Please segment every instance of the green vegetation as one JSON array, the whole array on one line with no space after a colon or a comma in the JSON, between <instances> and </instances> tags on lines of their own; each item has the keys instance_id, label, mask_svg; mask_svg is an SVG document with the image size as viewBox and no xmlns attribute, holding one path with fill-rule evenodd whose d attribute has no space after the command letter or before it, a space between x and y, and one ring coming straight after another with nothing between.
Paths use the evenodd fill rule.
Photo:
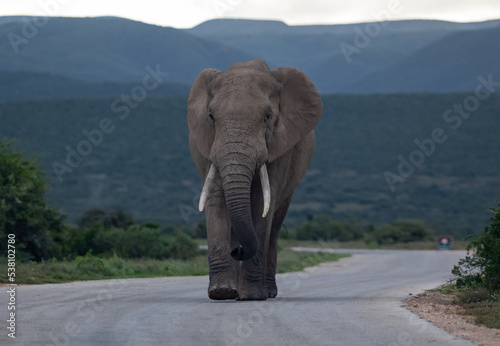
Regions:
<instances>
[{"instance_id":1,"label":"green vegetation","mask_svg":"<svg viewBox=\"0 0 500 346\"><path fill-rule=\"evenodd\" d=\"M368 242L374 241L380 245L387 244L403 243L435 241L436 237L433 230L427 228L423 222L418 220L396 220L395 222L376 228L372 231L365 234L365 240Z\"/></svg>"},{"instance_id":2,"label":"green vegetation","mask_svg":"<svg viewBox=\"0 0 500 346\"><path fill-rule=\"evenodd\" d=\"M458 288L472 289L481 288L487 290L492 294L500 294L500 208L493 207L489 209L493 212L490 225L485 227L484 231L481 234L472 236L474 239L467 248L467 256L459 261L458 265L454 266L452 273ZM496 203L500 206L500 202Z\"/></svg>"},{"instance_id":3,"label":"green vegetation","mask_svg":"<svg viewBox=\"0 0 500 346\"><path fill-rule=\"evenodd\" d=\"M476 324L483 325L489 328L495 328L500 329L500 301L493 302L489 301L482 301L475 303L466 303L461 305L465 310L464 314L475 316L474 321Z\"/></svg>"},{"instance_id":4,"label":"green vegetation","mask_svg":"<svg viewBox=\"0 0 500 346\"><path fill-rule=\"evenodd\" d=\"M467 246L467 256L459 261L458 265L455 265L452 271L453 277L450 283L441 289L444 293L452 293L456 294L457 298L454 303L459 305L464 309L464 313L468 315L473 315L475 319L475 323L483 325L490 328L500 328L500 208L492 207L493 216L490 219L491 223L487 226L481 234L470 236L475 239ZM500 206L500 202L496 203Z\"/></svg>"},{"instance_id":5,"label":"green vegetation","mask_svg":"<svg viewBox=\"0 0 500 346\"><path fill-rule=\"evenodd\" d=\"M339 242L353 242L363 240L366 245L373 248L385 245L400 244L405 244L419 242L425 243L432 242L435 249L435 244L436 236L433 231L425 226L424 222L417 220L397 220L389 224L384 224L378 227L371 225L359 225L352 221L346 223L334 220L329 215L321 215L314 217L310 215L307 220L301 223L293 232L287 233L282 233L281 237L287 239L308 240L328 242L334 241Z\"/></svg>"},{"instance_id":6,"label":"green vegetation","mask_svg":"<svg viewBox=\"0 0 500 346\"><path fill-rule=\"evenodd\" d=\"M460 306L463 309L462 314L472 316L476 324L485 326L489 328L493 328L500 329L500 300L498 294L492 294L486 289L482 287L468 288L470 289L460 288L453 284L449 284L435 290L455 297L451 300L448 300L448 304L452 304Z\"/></svg>"},{"instance_id":7,"label":"green vegetation","mask_svg":"<svg viewBox=\"0 0 500 346\"><path fill-rule=\"evenodd\" d=\"M454 303L458 303L464 310L464 314L474 316L474 322L477 324L483 325L489 328L495 328L500 329L500 300L498 294L496 296L492 296L489 291L483 288L477 288L472 290L467 290L458 294L458 301Z\"/></svg>"},{"instance_id":8,"label":"green vegetation","mask_svg":"<svg viewBox=\"0 0 500 346\"><path fill-rule=\"evenodd\" d=\"M118 278L134 278L193 275L204 275L208 274L208 266L206 256L197 256L189 261L170 259L124 259L117 256L106 258L97 257L90 252L83 256L79 256L71 261L61 261L53 260L38 262L25 262L16 264L16 283L22 284L60 283L81 280L94 280ZM5 274L0 274L0 282L5 283L7 279ZM6 263L6 259L2 257L2 265Z\"/></svg>"},{"instance_id":9,"label":"green vegetation","mask_svg":"<svg viewBox=\"0 0 500 346\"><path fill-rule=\"evenodd\" d=\"M42 172L35 158L25 158L23 153L12 148L13 141L0 141L0 245L2 249L7 249L7 238L8 234L14 234L18 245L16 249L18 259L35 260L47 259L61 254L61 241L68 229L65 223L65 218L55 209L46 204L45 197L46 187Z\"/></svg>"}]
</instances>

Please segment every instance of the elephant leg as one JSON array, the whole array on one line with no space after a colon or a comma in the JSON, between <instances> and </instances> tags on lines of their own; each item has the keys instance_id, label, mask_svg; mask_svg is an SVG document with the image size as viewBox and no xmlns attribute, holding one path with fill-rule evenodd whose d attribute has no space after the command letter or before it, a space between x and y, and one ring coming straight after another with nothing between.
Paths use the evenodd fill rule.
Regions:
<instances>
[{"instance_id":1,"label":"elephant leg","mask_svg":"<svg viewBox=\"0 0 500 346\"><path fill-rule=\"evenodd\" d=\"M264 300L268 298L268 293L265 282L265 258L263 250L259 249L256 254L249 260L240 262L240 271L238 289L238 300Z\"/></svg>"},{"instance_id":2,"label":"elephant leg","mask_svg":"<svg viewBox=\"0 0 500 346\"><path fill-rule=\"evenodd\" d=\"M216 300L233 299L238 298L237 283L238 272L237 263L230 254L232 248L230 243L231 235L231 229L229 219L225 208L217 206L207 206L206 211L208 249L209 275L209 283L208 292L209 298Z\"/></svg>"},{"instance_id":3,"label":"elephant leg","mask_svg":"<svg viewBox=\"0 0 500 346\"><path fill-rule=\"evenodd\" d=\"M265 218L261 216L262 210L259 206L254 212L253 219L254 227L258 241L258 249L256 254L248 260L239 262L239 269L238 300L264 300L268 298L268 294L266 286L265 272L268 243L270 227L269 223L272 213ZM258 193L254 195L254 203L257 204L262 201L262 197ZM260 186L259 184L255 190L260 191Z\"/></svg>"},{"instance_id":4,"label":"elephant leg","mask_svg":"<svg viewBox=\"0 0 500 346\"><path fill-rule=\"evenodd\" d=\"M278 246L279 233L284 220L291 201L291 196L283 202L274 215L269 242L268 254L267 254L266 277L266 288L268 292L268 298L276 298L278 291L275 278L276 274L277 257L278 249L277 244Z\"/></svg>"}]
</instances>

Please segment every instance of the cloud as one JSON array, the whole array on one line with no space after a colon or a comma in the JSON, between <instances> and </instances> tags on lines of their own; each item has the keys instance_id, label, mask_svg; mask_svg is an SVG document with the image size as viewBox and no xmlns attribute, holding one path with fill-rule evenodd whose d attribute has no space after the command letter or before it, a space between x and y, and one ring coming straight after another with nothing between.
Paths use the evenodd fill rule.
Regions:
<instances>
[{"instance_id":1,"label":"cloud","mask_svg":"<svg viewBox=\"0 0 500 346\"><path fill-rule=\"evenodd\" d=\"M496 0L393 0L332 0L276 0L272 1L260 0L196 0L172 1L142 0L138 2L125 2L117 0L43 0L1 1L2 15L44 15L43 3L56 4L58 8L55 15L80 17L87 16L102 16L107 15L123 17L159 25L182 28L191 27L210 19L223 17L228 18L275 19L294 25L301 24L330 24L375 21L373 13L377 13L395 4L402 9L390 19L437 19L457 21L477 21L500 18L500 1Z\"/></svg>"}]
</instances>

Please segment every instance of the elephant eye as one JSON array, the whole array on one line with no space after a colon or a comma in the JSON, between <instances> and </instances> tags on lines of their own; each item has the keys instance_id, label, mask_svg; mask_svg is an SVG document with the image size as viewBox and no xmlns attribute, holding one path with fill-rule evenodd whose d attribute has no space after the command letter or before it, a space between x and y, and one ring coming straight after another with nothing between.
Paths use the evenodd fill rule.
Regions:
<instances>
[{"instance_id":1,"label":"elephant eye","mask_svg":"<svg viewBox=\"0 0 500 346\"><path fill-rule=\"evenodd\" d=\"M215 122L215 118L212 112L209 112L208 117L211 122Z\"/></svg>"},{"instance_id":2,"label":"elephant eye","mask_svg":"<svg viewBox=\"0 0 500 346\"><path fill-rule=\"evenodd\" d=\"M264 117L264 121L267 122L268 122L272 115L271 113L267 113Z\"/></svg>"}]
</instances>

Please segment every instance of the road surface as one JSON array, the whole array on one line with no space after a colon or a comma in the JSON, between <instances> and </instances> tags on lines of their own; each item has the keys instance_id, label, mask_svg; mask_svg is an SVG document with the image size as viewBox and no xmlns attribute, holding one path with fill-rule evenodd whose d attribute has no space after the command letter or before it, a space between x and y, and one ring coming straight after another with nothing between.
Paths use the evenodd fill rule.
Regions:
<instances>
[{"instance_id":1,"label":"road surface","mask_svg":"<svg viewBox=\"0 0 500 346\"><path fill-rule=\"evenodd\" d=\"M0 312L2 324L0 344L35 345L301 345L473 345L449 334L420 319L401 306L410 293L417 294L443 283L450 275L451 268L464 256L463 252L441 251L333 250L353 253L352 257L310 268L301 272L278 275L278 298L260 302L210 301L207 296L208 277L177 277L145 279L111 280L28 286L18 286L16 294L16 339L10 339L6 328L8 295L1 293Z\"/></svg>"}]
</instances>

